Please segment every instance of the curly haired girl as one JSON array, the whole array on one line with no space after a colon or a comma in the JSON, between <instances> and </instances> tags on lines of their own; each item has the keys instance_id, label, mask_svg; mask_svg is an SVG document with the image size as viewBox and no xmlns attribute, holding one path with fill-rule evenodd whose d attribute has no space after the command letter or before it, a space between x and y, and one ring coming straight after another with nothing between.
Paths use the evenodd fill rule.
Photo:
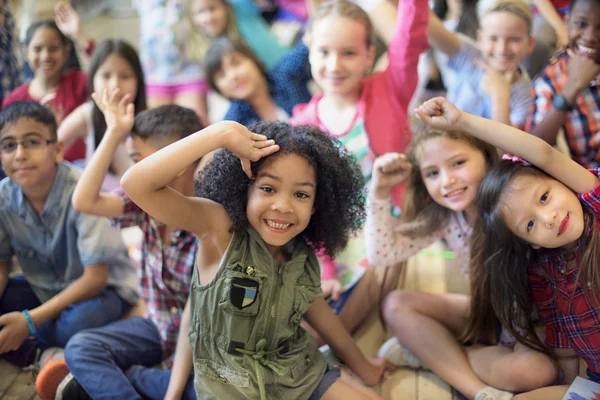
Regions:
<instances>
[{"instance_id":1,"label":"curly haired girl","mask_svg":"<svg viewBox=\"0 0 600 400\"><path fill-rule=\"evenodd\" d=\"M196 392L199 398L213 398L310 399L347 395L351 398L367 399L380 397L347 378L336 367L329 369L314 340L299 325L302 318L306 319L331 346L340 358L367 384L377 384L386 366L383 360L365 358L323 299L320 284L320 267L314 252L320 249L330 256L343 248L364 217L363 179L350 154L316 127L292 127L282 122L265 122L255 125L252 131L233 121L223 121L170 145L136 164L122 178L122 187L136 203L154 217L166 223L195 233L199 240L199 251L190 295L192 312L190 334L194 363ZM187 197L166 186L169 181L207 153L222 148L201 173L196 197Z\"/></svg>"}]
</instances>

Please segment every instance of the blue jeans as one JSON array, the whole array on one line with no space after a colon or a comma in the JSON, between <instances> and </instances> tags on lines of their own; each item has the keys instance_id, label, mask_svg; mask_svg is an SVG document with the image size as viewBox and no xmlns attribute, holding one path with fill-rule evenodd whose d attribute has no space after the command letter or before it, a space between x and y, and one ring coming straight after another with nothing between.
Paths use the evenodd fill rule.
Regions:
<instances>
[{"instance_id":1,"label":"blue jeans","mask_svg":"<svg viewBox=\"0 0 600 400\"><path fill-rule=\"evenodd\" d=\"M148 368L141 366L133 366L128 370L126 374L128 378L137 391L142 395L144 399L155 400L164 400L171 375L171 370L164 370L156 368ZM183 400L196 400L196 395L193 383L194 376L192 371L189 377L184 391L181 398Z\"/></svg>"},{"instance_id":2,"label":"blue jeans","mask_svg":"<svg viewBox=\"0 0 600 400\"><path fill-rule=\"evenodd\" d=\"M80 331L105 325L120 318L129 307L112 289L106 289L99 295L89 300L70 305L55 319L47 322L37 328L38 332L36 336L27 339L18 350L9 352L2 355L5 360L20 366L25 366L33 363L38 349L42 350L51 346L65 347L73 335ZM36 308L41 304L31 287L23 276L10 277L6 288L0 299L0 315L12 312Z\"/></svg>"},{"instance_id":3,"label":"blue jeans","mask_svg":"<svg viewBox=\"0 0 600 400\"><path fill-rule=\"evenodd\" d=\"M118 399L125 400L142 398L136 388L143 385L136 382L130 382L124 371L135 365L152 366L161 363L163 354L159 333L153 322L141 317L135 317L130 319L118 321L103 327L82 332L74 336L65 349L66 364L77 381L94 400L109 399ZM163 390L166 394L166 385Z\"/></svg>"}]
</instances>

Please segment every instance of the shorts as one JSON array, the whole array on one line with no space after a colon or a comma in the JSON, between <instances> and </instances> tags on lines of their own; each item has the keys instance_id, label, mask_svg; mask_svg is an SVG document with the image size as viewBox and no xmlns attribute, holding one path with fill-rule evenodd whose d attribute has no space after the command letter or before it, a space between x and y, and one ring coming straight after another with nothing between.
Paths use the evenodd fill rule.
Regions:
<instances>
[{"instance_id":1,"label":"shorts","mask_svg":"<svg viewBox=\"0 0 600 400\"><path fill-rule=\"evenodd\" d=\"M172 98L178 95L191 92L204 93L208 93L210 89L208 82L205 80L200 80L186 83L167 85L169 84L146 84L146 94L149 96L155 96L168 97Z\"/></svg>"},{"instance_id":2,"label":"shorts","mask_svg":"<svg viewBox=\"0 0 600 400\"><path fill-rule=\"evenodd\" d=\"M308 400L317 400L321 399L326 392L336 381L340 379L341 373L340 369L337 367L330 367L328 366L326 371L317 387Z\"/></svg>"}]
</instances>

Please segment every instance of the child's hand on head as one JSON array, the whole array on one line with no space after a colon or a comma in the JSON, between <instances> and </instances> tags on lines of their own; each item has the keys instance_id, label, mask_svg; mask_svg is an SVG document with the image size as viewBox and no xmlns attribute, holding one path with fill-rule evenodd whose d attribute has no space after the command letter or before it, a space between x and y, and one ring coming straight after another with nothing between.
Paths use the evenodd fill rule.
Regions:
<instances>
[{"instance_id":1,"label":"child's hand on head","mask_svg":"<svg viewBox=\"0 0 600 400\"><path fill-rule=\"evenodd\" d=\"M463 112L456 108L453 104L443 97L437 97L427 101L415 110L417 117L425 123L433 128L440 129L449 129L455 126L459 121Z\"/></svg>"},{"instance_id":2,"label":"child's hand on head","mask_svg":"<svg viewBox=\"0 0 600 400\"><path fill-rule=\"evenodd\" d=\"M336 301L340 298L342 287L340 281L337 279L327 279L321 281L321 285L323 293L323 297L326 298L331 295L332 300Z\"/></svg>"},{"instance_id":3,"label":"child's hand on head","mask_svg":"<svg viewBox=\"0 0 600 400\"><path fill-rule=\"evenodd\" d=\"M75 40L79 34L81 25L80 22L80 18L78 14L68 2L61 1L56 4L54 9L55 13L55 20L56 24L63 34L73 40Z\"/></svg>"},{"instance_id":4,"label":"child's hand on head","mask_svg":"<svg viewBox=\"0 0 600 400\"><path fill-rule=\"evenodd\" d=\"M274 140L270 140L264 135L251 132L241 124L230 121L223 121L230 127L224 131L225 139L224 147L234 153L241 161L243 170L250 179L252 179L251 162L254 162L279 150L279 146L275 144Z\"/></svg>"},{"instance_id":5,"label":"child's hand on head","mask_svg":"<svg viewBox=\"0 0 600 400\"><path fill-rule=\"evenodd\" d=\"M476 64L482 68L485 72L480 84L481 88L487 95L492 96L503 95L510 96L510 86L517 74L517 70L512 70L502 73L491 67L482 60L477 60Z\"/></svg>"},{"instance_id":6,"label":"child's hand on head","mask_svg":"<svg viewBox=\"0 0 600 400\"><path fill-rule=\"evenodd\" d=\"M405 181L409 176L411 169L411 165L408 161L406 155L398 153L387 153L377 158L374 163L372 176L371 193L378 199L384 199L389 197L393 187Z\"/></svg>"},{"instance_id":7,"label":"child's hand on head","mask_svg":"<svg viewBox=\"0 0 600 400\"><path fill-rule=\"evenodd\" d=\"M567 51L569 56L567 64L567 81L563 90L563 92L568 92L572 93L573 100L580 92L587 88L595 77L600 74L600 65L593 59L585 55L576 52L569 48Z\"/></svg>"},{"instance_id":8,"label":"child's hand on head","mask_svg":"<svg viewBox=\"0 0 600 400\"><path fill-rule=\"evenodd\" d=\"M130 102L130 98L129 94L124 95L119 101L120 89L116 87L109 96L108 89L104 89L100 96L98 93L93 93L92 97L99 109L104 115L107 126L107 133L116 133L123 138L129 133L133 126L134 122L134 104Z\"/></svg>"}]
</instances>

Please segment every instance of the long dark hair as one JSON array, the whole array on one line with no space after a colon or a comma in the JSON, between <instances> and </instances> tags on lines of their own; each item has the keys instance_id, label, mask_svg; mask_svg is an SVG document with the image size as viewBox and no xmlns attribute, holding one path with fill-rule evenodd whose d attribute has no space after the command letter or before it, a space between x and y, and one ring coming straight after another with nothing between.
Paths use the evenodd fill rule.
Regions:
<instances>
[{"instance_id":1,"label":"long dark hair","mask_svg":"<svg viewBox=\"0 0 600 400\"><path fill-rule=\"evenodd\" d=\"M462 33L474 39L475 39L479 28L479 21L477 11L477 0L462 0L462 10L455 32ZM433 9L434 13L442 20L445 20L449 9L447 0L434 0Z\"/></svg>"},{"instance_id":2,"label":"long dark hair","mask_svg":"<svg viewBox=\"0 0 600 400\"><path fill-rule=\"evenodd\" d=\"M137 80L137 92L134 99L135 113L139 113L147 108L145 88L145 82L143 72L137 51L131 45L124 41L117 39L107 39L98 44L93 54L89 64L88 83L91 92L95 92L94 83L94 77L100 67L110 55L115 54L121 57L128 62L133 70ZM97 148L102 139L107 128L103 114L94 102L93 105L92 118L94 133L95 147Z\"/></svg>"},{"instance_id":3,"label":"long dark hair","mask_svg":"<svg viewBox=\"0 0 600 400\"><path fill-rule=\"evenodd\" d=\"M535 309L535 303L529 290L528 277L529 262L536 263L537 253L528 243L511 232L504 219L503 199L511 193L510 183L520 176L529 176L541 179L554 179L537 168L510 161L502 161L491 169L481 182L477 198L480 217L475 224L472 236L471 261L471 308L469 322L461 340L480 341L485 338L493 337L498 322L505 328L522 344L555 358L554 354L538 337L535 333L531 317ZM600 254L599 235L595 216L584 209L585 230L578 244L583 251L577 282L591 282L592 286L582 285L587 298L598 306L598 298L595 292L600 285ZM521 333L517 328L525 330Z\"/></svg>"}]
</instances>

